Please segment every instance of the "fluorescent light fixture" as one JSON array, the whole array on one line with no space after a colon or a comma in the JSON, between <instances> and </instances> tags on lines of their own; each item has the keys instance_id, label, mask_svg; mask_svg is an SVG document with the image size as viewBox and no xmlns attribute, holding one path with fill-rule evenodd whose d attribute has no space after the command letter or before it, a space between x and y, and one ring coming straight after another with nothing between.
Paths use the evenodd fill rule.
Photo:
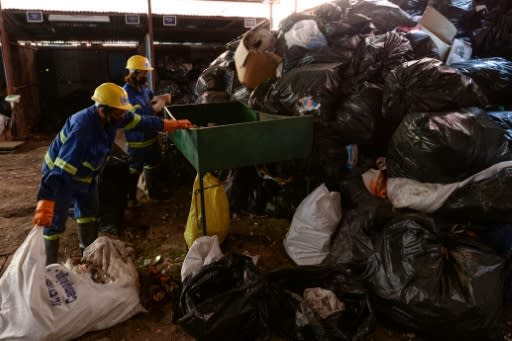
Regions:
<instances>
[{"instance_id":1,"label":"fluorescent light fixture","mask_svg":"<svg viewBox=\"0 0 512 341\"><path fill-rule=\"evenodd\" d=\"M109 16L95 15L72 15L54 14L50 14L49 17L49 21L60 22L95 22L108 23L111 21L110 20Z\"/></svg>"},{"instance_id":2,"label":"fluorescent light fixture","mask_svg":"<svg viewBox=\"0 0 512 341\"><path fill-rule=\"evenodd\" d=\"M114 41L110 42L104 42L101 44L105 47L137 47L138 43L139 42L133 41Z\"/></svg>"},{"instance_id":3,"label":"fluorescent light fixture","mask_svg":"<svg viewBox=\"0 0 512 341\"><path fill-rule=\"evenodd\" d=\"M182 46L203 47L223 47L226 45L224 44L214 43L210 43L190 42L178 42L158 41L154 41L153 43L154 45L165 46Z\"/></svg>"},{"instance_id":4,"label":"fluorescent light fixture","mask_svg":"<svg viewBox=\"0 0 512 341\"><path fill-rule=\"evenodd\" d=\"M40 41L18 41L18 44L22 46L28 46L55 47L91 47L95 46L100 45L107 47L137 47L139 42L133 41L66 41L60 40L52 41L42 40Z\"/></svg>"}]
</instances>

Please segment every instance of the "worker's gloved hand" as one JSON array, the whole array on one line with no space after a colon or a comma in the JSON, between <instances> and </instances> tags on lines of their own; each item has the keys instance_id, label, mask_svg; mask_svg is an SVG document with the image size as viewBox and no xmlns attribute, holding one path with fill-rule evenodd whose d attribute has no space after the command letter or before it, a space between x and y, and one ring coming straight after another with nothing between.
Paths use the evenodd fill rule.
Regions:
<instances>
[{"instance_id":1,"label":"worker's gloved hand","mask_svg":"<svg viewBox=\"0 0 512 341\"><path fill-rule=\"evenodd\" d=\"M187 129L192 127L192 123L188 120L187 119L183 120L172 120L164 119L164 131L168 132L172 132L178 129Z\"/></svg>"},{"instance_id":2,"label":"worker's gloved hand","mask_svg":"<svg viewBox=\"0 0 512 341\"><path fill-rule=\"evenodd\" d=\"M51 200L39 200L35 211L35 215L33 221L34 225L50 226L52 222L54 213L55 206L55 202Z\"/></svg>"}]
</instances>

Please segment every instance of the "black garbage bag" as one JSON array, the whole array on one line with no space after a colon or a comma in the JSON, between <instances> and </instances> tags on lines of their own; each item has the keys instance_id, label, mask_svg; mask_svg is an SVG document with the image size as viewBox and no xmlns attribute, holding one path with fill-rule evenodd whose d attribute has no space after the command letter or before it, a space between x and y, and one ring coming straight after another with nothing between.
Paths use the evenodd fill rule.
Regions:
<instances>
[{"instance_id":1,"label":"black garbage bag","mask_svg":"<svg viewBox=\"0 0 512 341\"><path fill-rule=\"evenodd\" d=\"M342 199L343 207L346 209L356 209L364 218L360 221L364 232L370 235L373 234L381 228L387 221L393 217L393 208L390 202L376 196L369 192L364 185L360 172L356 172L352 176L344 178L339 184L339 189ZM362 169L362 171L366 171L366 169Z\"/></svg>"},{"instance_id":2,"label":"black garbage bag","mask_svg":"<svg viewBox=\"0 0 512 341\"><path fill-rule=\"evenodd\" d=\"M462 74L455 69L445 65L439 60L428 58L424 58L419 60L406 62L390 71L385 78L385 84L383 96L383 117L398 124L407 113L418 112L430 112L456 109L467 106L484 106L487 102L487 98L475 82L469 77Z\"/></svg>"},{"instance_id":3,"label":"black garbage bag","mask_svg":"<svg viewBox=\"0 0 512 341\"><path fill-rule=\"evenodd\" d=\"M254 214L260 215L264 215L266 210L267 204L271 199L279 190L279 185L275 181L264 179L259 178L256 182L253 183L250 189L249 195L247 199L247 211Z\"/></svg>"},{"instance_id":4,"label":"black garbage bag","mask_svg":"<svg viewBox=\"0 0 512 341\"><path fill-rule=\"evenodd\" d=\"M482 242L483 242L490 247L501 257L510 261L510 258L512 254L512 224L490 224L477 229L475 231Z\"/></svg>"},{"instance_id":5,"label":"black garbage bag","mask_svg":"<svg viewBox=\"0 0 512 341\"><path fill-rule=\"evenodd\" d=\"M502 128L507 131L506 132L507 136L512 139L512 111L487 111L487 116L495 122Z\"/></svg>"},{"instance_id":6,"label":"black garbage bag","mask_svg":"<svg viewBox=\"0 0 512 341\"><path fill-rule=\"evenodd\" d=\"M314 135L313 146L311 156L311 179L319 184L323 182L329 188L336 188L336 187L343 176L347 173L346 169L346 165L348 158L347 152L340 136L334 131L323 127L319 124L316 124L314 130Z\"/></svg>"},{"instance_id":7,"label":"black garbage bag","mask_svg":"<svg viewBox=\"0 0 512 341\"><path fill-rule=\"evenodd\" d=\"M103 168L98 178L98 184L99 216L101 227L109 227L115 229L119 229L122 224L123 214L127 204L127 197L128 193L126 184L129 183L130 172L129 167L130 158L117 144L113 144L111 157Z\"/></svg>"},{"instance_id":8,"label":"black garbage bag","mask_svg":"<svg viewBox=\"0 0 512 341\"><path fill-rule=\"evenodd\" d=\"M210 66L217 66L223 68L235 69L236 68L234 60L234 51L227 50L220 55L214 60L210 63Z\"/></svg>"},{"instance_id":9,"label":"black garbage bag","mask_svg":"<svg viewBox=\"0 0 512 341\"><path fill-rule=\"evenodd\" d=\"M286 72L295 67L299 66L297 61L299 61L311 52L313 52L317 49L311 50L310 50L304 47L297 45L293 45L292 47L288 48L287 47L286 53L283 59L283 72ZM309 63L305 63L303 64L307 64Z\"/></svg>"},{"instance_id":10,"label":"black garbage bag","mask_svg":"<svg viewBox=\"0 0 512 341\"><path fill-rule=\"evenodd\" d=\"M302 180L298 180L290 183L279 186L276 191L266 202L264 210L265 214L271 217L287 219L291 220L297 208L307 195L309 194L307 190L308 187L306 181Z\"/></svg>"},{"instance_id":11,"label":"black garbage bag","mask_svg":"<svg viewBox=\"0 0 512 341\"><path fill-rule=\"evenodd\" d=\"M349 270L340 266L335 268L319 267L301 267L264 273L258 271L249 257L230 253L214 263L203 267L199 273L186 279L174 311L173 321L182 327L192 336L199 340L215 341L220 340L246 341L253 340L269 340L272 334L295 340L357 340L371 331L375 325L375 320L366 291L361 282L353 278ZM305 289L317 287L331 290L344 305L344 309L321 319L313 314L299 318L305 305L302 296Z\"/></svg>"},{"instance_id":12,"label":"black garbage bag","mask_svg":"<svg viewBox=\"0 0 512 341\"><path fill-rule=\"evenodd\" d=\"M397 5L403 10L412 16L417 16L422 15L428 3L428 0L389 0L393 3Z\"/></svg>"},{"instance_id":13,"label":"black garbage bag","mask_svg":"<svg viewBox=\"0 0 512 341\"><path fill-rule=\"evenodd\" d=\"M241 85L236 74L236 67L234 59L234 51L226 50L214 60L210 64L199 76L197 79L195 90L197 96L201 96L205 91L224 91L230 94L238 87Z\"/></svg>"},{"instance_id":14,"label":"black garbage bag","mask_svg":"<svg viewBox=\"0 0 512 341\"><path fill-rule=\"evenodd\" d=\"M349 96L336 111L336 119L335 126L343 144L359 144L367 142L373 137L376 127L376 118L381 115L382 91L382 87L376 84L364 82L358 91Z\"/></svg>"},{"instance_id":15,"label":"black garbage bag","mask_svg":"<svg viewBox=\"0 0 512 341\"><path fill-rule=\"evenodd\" d=\"M438 47L435 44L430 36L425 32L418 30L414 30L409 32L405 36L410 42L414 53L415 59L420 59L426 57L441 60Z\"/></svg>"},{"instance_id":16,"label":"black garbage bag","mask_svg":"<svg viewBox=\"0 0 512 341\"><path fill-rule=\"evenodd\" d=\"M342 221L339 228L333 237L331 243L331 247L328 255L324 260L323 264L330 265L342 264L351 266L360 271L365 272L369 264L374 253L372 240L369 235L365 232L366 226L366 218L358 209L344 210Z\"/></svg>"},{"instance_id":17,"label":"black garbage bag","mask_svg":"<svg viewBox=\"0 0 512 341\"><path fill-rule=\"evenodd\" d=\"M393 218L393 207L389 202L370 193L365 187L360 175L346 178L340 184L340 192L342 196L342 200L344 212L340 226L332 238L330 251L322 264L330 265L343 264L362 272L363 277L366 277L371 269L371 259L374 253L372 238L377 235L386 223Z\"/></svg>"},{"instance_id":18,"label":"black garbage bag","mask_svg":"<svg viewBox=\"0 0 512 341\"><path fill-rule=\"evenodd\" d=\"M498 58L475 59L451 64L451 67L472 78L478 85L487 97L489 100L490 104L512 104L512 62L502 58L496 57Z\"/></svg>"},{"instance_id":19,"label":"black garbage bag","mask_svg":"<svg viewBox=\"0 0 512 341\"><path fill-rule=\"evenodd\" d=\"M401 34L394 32L388 32L384 34L367 37L360 45L355 54L349 69L344 71L344 76L350 77L346 83L353 83L358 84L363 80L382 83L385 76L390 70L413 58L413 51L410 42ZM348 87L345 83L343 87Z\"/></svg>"},{"instance_id":20,"label":"black garbage bag","mask_svg":"<svg viewBox=\"0 0 512 341\"><path fill-rule=\"evenodd\" d=\"M340 35L335 37L329 45L336 49L346 50L354 59L354 54L356 50L360 47L366 36L367 35L361 34L354 35Z\"/></svg>"},{"instance_id":21,"label":"black garbage bag","mask_svg":"<svg viewBox=\"0 0 512 341\"><path fill-rule=\"evenodd\" d=\"M212 66L203 71L203 72L199 77L196 83L196 94L199 96L208 91L224 91L227 87L225 83L226 70L228 69L216 66Z\"/></svg>"},{"instance_id":22,"label":"black garbage bag","mask_svg":"<svg viewBox=\"0 0 512 341\"><path fill-rule=\"evenodd\" d=\"M208 90L200 95L196 100L195 102L196 104L215 103L221 103L230 101L231 96L230 95L230 94L224 91L216 91Z\"/></svg>"},{"instance_id":23,"label":"black garbage bag","mask_svg":"<svg viewBox=\"0 0 512 341\"><path fill-rule=\"evenodd\" d=\"M485 14L478 28L473 31L471 35L472 39L473 55L480 57L502 57L512 61L512 2L505 0L496 9L487 14Z\"/></svg>"},{"instance_id":24,"label":"black garbage bag","mask_svg":"<svg viewBox=\"0 0 512 341\"><path fill-rule=\"evenodd\" d=\"M412 330L446 340L498 340L503 338L500 324L504 276L504 261L488 247L476 239L468 236L453 228L444 234L439 231L446 229L437 226L433 219L420 215L401 216L384 228L383 233L373 241L376 252L376 271L371 280L372 303L377 315L385 319L389 319Z\"/></svg>"},{"instance_id":25,"label":"black garbage bag","mask_svg":"<svg viewBox=\"0 0 512 341\"><path fill-rule=\"evenodd\" d=\"M417 113L407 115L395 131L388 149L387 166L389 177L403 177L415 179L422 182L449 183L462 180L501 161L507 161L512 159L512 146L510 132L501 127L491 116L479 109L469 109L464 111L437 113Z\"/></svg>"},{"instance_id":26,"label":"black garbage bag","mask_svg":"<svg viewBox=\"0 0 512 341\"><path fill-rule=\"evenodd\" d=\"M203 267L199 273L186 279L172 320L179 325L192 336L198 340L214 341L219 340L269 340L270 336L268 301L266 287L260 273L256 268L249 257L234 254L225 256L218 261Z\"/></svg>"},{"instance_id":27,"label":"black garbage bag","mask_svg":"<svg viewBox=\"0 0 512 341\"><path fill-rule=\"evenodd\" d=\"M286 58L284 59L283 72L285 73L295 68L309 64L336 63L341 63L348 64L353 59L353 51L345 49L339 48L324 47L313 50L308 50L299 46L293 46L288 51Z\"/></svg>"},{"instance_id":28,"label":"black garbage bag","mask_svg":"<svg viewBox=\"0 0 512 341\"><path fill-rule=\"evenodd\" d=\"M248 104L251 94L251 90L249 90L244 86L240 86L233 90L233 91L231 95L231 101L237 101L242 103L247 106L249 106Z\"/></svg>"},{"instance_id":29,"label":"black garbage bag","mask_svg":"<svg viewBox=\"0 0 512 341\"><path fill-rule=\"evenodd\" d=\"M375 328L376 322L372 308L369 303L367 292L362 281L352 274L351 268L339 266L335 267L319 266L300 266L295 268L274 271L266 274L266 278L275 289L273 290L282 298L285 293L291 302L286 306L292 306L294 301L296 308L295 315L297 319L295 329L282 330L277 335L284 336L291 340L318 341L330 340L335 341L353 341L361 339ZM313 288L319 288L330 290L343 305L343 309L323 318L316 313L304 298L304 291ZM275 320L279 321L283 318L273 312L284 310L278 307L278 309L271 309L271 316L275 316ZM281 298L271 300L273 306L283 301ZM278 327L272 329L279 331Z\"/></svg>"},{"instance_id":30,"label":"black garbage bag","mask_svg":"<svg viewBox=\"0 0 512 341\"><path fill-rule=\"evenodd\" d=\"M298 21L307 20L315 20L320 30L322 30L321 26L321 20L314 15L312 15L301 13L294 13L281 20L279 24L279 30L283 33L285 33L289 31Z\"/></svg>"},{"instance_id":31,"label":"black garbage bag","mask_svg":"<svg viewBox=\"0 0 512 341\"><path fill-rule=\"evenodd\" d=\"M339 6L334 3L325 3L316 8L313 14L318 18L325 22L330 22L337 21L341 18L343 14L343 10Z\"/></svg>"},{"instance_id":32,"label":"black garbage bag","mask_svg":"<svg viewBox=\"0 0 512 341\"><path fill-rule=\"evenodd\" d=\"M325 36L330 45L335 45L340 39L346 39L346 36L351 36L360 34L362 35L369 34L375 31L376 29L370 18L362 14L355 14L344 18L339 21L334 21L326 22L324 25Z\"/></svg>"},{"instance_id":33,"label":"black garbage bag","mask_svg":"<svg viewBox=\"0 0 512 341\"><path fill-rule=\"evenodd\" d=\"M378 32L382 33L390 31L397 27L403 26L411 27L416 25L416 23L409 14L408 14L395 4L386 0L358 0L353 6L350 13L352 15L361 14L370 18L376 27Z\"/></svg>"},{"instance_id":34,"label":"black garbage bag","mask_svg":"<svg viewBox=\"0 0 512 341\"><path fill-rule=\"evenodd\" d=\"M309 170L309 160L292 160L290 161L277 162L258 166L256 170L252 167L237 169L233 171L232 183L226 191L230 202L230 208L236 212L243 210L256 214L264 214L271 217L291 219L297 207L308 194L308 182L304 179Z\"/></svg>"},{"instance_id":35,"label":"black garbage bag","mask_svg":"<svg viewBox=\"0 0 512 341\"><path fill-rule=\"evenodd\" d=\"M279 103L272 103L266 100L268 94L271 90L273 86L277 79L268 79L263 82L259 85L251 92L248 103L249 107L256 110L261 110L270 113L279 113Z\"/></svg>"},{"instance_id":36,"label":"black garbage bag","mask_svg":"<svg viewBox=\"0 0 512 341\"><path fill-rule=\"evenodd\" d=\"M435 213L451 219L456 220L474 223L492 223L507 224L512 223L512 168L505 168L493 177L477 182L468 184L452 193L442 206Z\"/></svg>"},{"instance_id":37,"label":"black garbage bag","mask_svg":"<svg viewBox=\"0 0 512 341\"><path fill-rule=\"evenodd\" d=\"M172 139L168 136L164 135L162 147L161 174L164 174L164 181L171 189L186 183L193 183L197 172L196 172L194 168L181 152L173 143Z\"/></svg>"},{"instance_id":38,"label":"black garbage bag","mask_svg":"<svg viewBox=\"0 0 512 341\"><path fill-rule=\"evenodd\" d=\"M254 167L244 167L230 170L230 173L225 182L224 188L228 198L231 212L237 213L241 211L249 211L249 207L252 200L252 195L253 191L262 181ZM260 214L263 210L263 203L254 206L260 206Z\"/></svg>"},{"instance_id":39,"label":"black garbage bag","mask_svg":"<svg viewBox=\"0 0 512 341\"><path fill-rule=\"evenodd\" d=\"M276 80L265 95L264 106L263 110L272 113L279 113L285 115L312 115L318 118L322 121L332 120L334 116L336 103L338 100L340 77L340 69L343 63L329 63L325 64L311 64L295 68Z\"/></svg>"}]
</instances>

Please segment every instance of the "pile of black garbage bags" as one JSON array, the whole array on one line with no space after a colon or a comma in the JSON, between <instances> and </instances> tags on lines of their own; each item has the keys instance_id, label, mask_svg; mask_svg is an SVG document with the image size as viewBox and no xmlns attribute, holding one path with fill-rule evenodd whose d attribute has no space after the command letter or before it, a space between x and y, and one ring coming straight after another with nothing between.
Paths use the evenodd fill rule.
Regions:
<instances>
[{"instance_id":1,"label":"pile of black garbage bags","mask_svg":"<svg viewBox=\"0 0 512 341\"><path fill-rule=\"evenodd\" d=\"M512 160L512 2L508 0L339 0L324 4L309 13L296 13L284 19L275 33L278 53L283 56L282 74L250 90L238 82L233 57L237 42L232 43L199 77L196 86L198 97L210 92L209 99L240 101L257 110L284 115L312 115L316 124L312 158L233 170L229 173L227 190L232 210L290 218L299 204L317 184L326 183L330 190L341 192L343 218L332 240L330 253L322 264L266 273L259 271L247 258L232 255L204 268L199 274L185 282L175 320L198 340L268 340L273 333L294 340L356 340L371 332L377 321L385 321L436 340L442 339L503 340L502 308L510 299L510 251L512 247L512 165L506 164L491 176L468 182L462 181L496 165ZM388 180L403 179L434 188L461 182L434 210L397 207L388 198L370 193L361 175L374 166L378 156L386 159L384 171ZM429 35L414 29L428 6L433 7L455 25L458 37L472 46L471 58L447 65ZM306 310L302 296L304 289L312 287L329 288L346 307L324 320ZM284 36L300 20L314 20L326 43L314 47L288 46Z\"/></svg>"}]
</instances>

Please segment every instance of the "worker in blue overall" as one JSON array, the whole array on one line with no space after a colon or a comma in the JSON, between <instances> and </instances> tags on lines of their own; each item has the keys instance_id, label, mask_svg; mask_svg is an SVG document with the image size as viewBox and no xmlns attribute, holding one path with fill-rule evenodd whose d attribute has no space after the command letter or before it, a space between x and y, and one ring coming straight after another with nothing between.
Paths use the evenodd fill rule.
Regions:
<instances>
[{"instance_id":1,"label":"worker in blue overall","mask_svg":"<svg viewBox=\"0 0 512 341\"><path fill-rule=\"evenodd\" d=\"M136 207L139 205L136 197L138 180L143 171L149 197L156 198L160 192L159 186L156 182L159 169L160 159L160 145L158 139L158 133L153 131L125 131L128 146L127 150L132 160L129 166L130 170L130 178L128 192L128 207ZM154 96L153 92L147 87L147 74L153 70L148 59L140 55L134 55L127 60L126 67L129 73L125 78L125 83L123 87L128 94L129 101L135 108L135 112L144 117L153 115L162 111L164 106L171 103L171 95L167 94L158 96Z\"/></svg>"},{"instance_id":2,"label":"worker in blue overall","mask_svg":"<svg viewBox=\"0 0 512 341\"><path fill-rule=\"evenodd\" d=\"M46 264L56 263L57 259L60 235L64 232L69 208L73 205L75 218L78 225L78 232L81 251L97 238L98 193L97 175L105 164L111 152L117 128L123 128L128 131L164 131L171 132L177 129L189 128L192 124L187 120L164 120L157 117L141 116L132 112L133 108L129 102L127 92L121 87L112 83L103 83L95 89L92 99L95 104L76 113L69 117L60 131L52 142L44 158L42 169L42 177L37 195L38 200L33 223L44 227L44 234L46 253Z\"/></svg>"}]
</instances>

